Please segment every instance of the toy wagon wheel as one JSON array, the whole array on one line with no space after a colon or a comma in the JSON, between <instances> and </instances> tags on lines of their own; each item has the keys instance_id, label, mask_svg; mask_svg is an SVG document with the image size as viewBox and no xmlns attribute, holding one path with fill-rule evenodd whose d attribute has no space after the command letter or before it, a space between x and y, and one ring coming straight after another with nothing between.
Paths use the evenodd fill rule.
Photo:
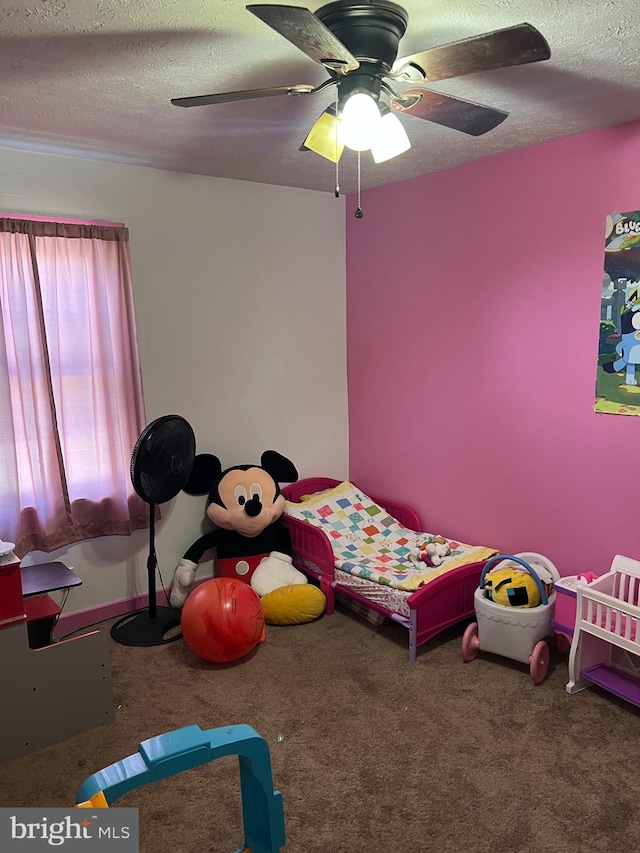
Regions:
<instances>
[{"instance_id":1,"label":"toy wagon wheel","mask_svg":"<svg viewBox=\"0 0 640 853\"><path fill-rule=\"evenodd\" d=\"M472 622L466 629L463 636L461 649L462 653L463 662L470 662L476 658L480 648L480 644L478 636L478 626L477 622Z\"/></svg>"},{"instance_id":2,"label":"toy wagon wheel","mask_svg":"<svg viewBox=\"0 0 640 853\"><path fill-rule=\"evenodd\" d=\"M571 646L571 642L565 635L560 633L556 633L556 647L559 653L564 654L569 653Z\"/></svg>"},{"instance_id":3,"label":"toy wagon wheel","mask_svg":"<svg viewBox=\"0 0 640 853\"><path fill-rule=\"evenodd\" d=\"M529 658L530 666L530 675L534 684L540 684L546 677L549 665L549 649L548 644L544 641L540 641L535 646Z\"/></svg>"}]
</instances>

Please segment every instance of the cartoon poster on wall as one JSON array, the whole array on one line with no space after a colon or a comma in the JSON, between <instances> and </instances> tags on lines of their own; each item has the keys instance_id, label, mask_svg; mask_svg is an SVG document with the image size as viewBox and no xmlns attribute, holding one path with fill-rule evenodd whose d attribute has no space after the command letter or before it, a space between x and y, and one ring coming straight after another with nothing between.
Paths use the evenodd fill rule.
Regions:
<instances>
[{"instance_id":1,"label":"cartoon poster on wall","mask_svg":"<svg viewBox=\"0 0 640 853\"><path fill-rule=\"evenodd\" d=\"M603 285L602 289L595 411L605 413L640 416L640 211L613 214L607 217L605 243Z\"/></svg>"}]
</instances>

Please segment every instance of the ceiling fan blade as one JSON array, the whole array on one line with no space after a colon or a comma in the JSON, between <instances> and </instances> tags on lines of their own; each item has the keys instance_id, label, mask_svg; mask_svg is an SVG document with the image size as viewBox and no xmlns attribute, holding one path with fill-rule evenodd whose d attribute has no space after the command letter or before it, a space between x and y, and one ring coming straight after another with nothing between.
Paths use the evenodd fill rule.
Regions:
<instances>
[{"instance_id":1,"label":"ceiling fan blade","mask_svg":"<svg viewBox=\"0 0 640 853\"><path fill-rule=\"evenodd\" d=\"M178 98L171 99L171 104L183 107L188 107L217 104L272 97L282 95L296 95L309 94L315 91L315 87L308 85L297 85L286 87L264 88L198 96Z\"/></svg>"},{"instance_id":2,"label":"ceiling fan blade","mask_svg":"<svg viewBox=\"0 0 640 853\"><path fill-rule=\"evenodd\" d=\"M427 120L474 136L482 135L497 126L507 117L508 113L447 95L418 87L403 90L396 98L402 98L402 100L391 99L391 106L396 112Z\"/></svg>"},{"instance_id":3,"label":"ceiling fan blade","mask_svg":"<svg viewBox=\"0 0 640 853\"><path fill-rule=\"evenodd\" d=\"M246 6L247 10L257 17L297 47L313 60L339 72L351 71L359 67L359 62L339 39L309 10L303 7L280 5L260 4Z\"/></svg>"},{"instance_id":4,"label":"ceiling fan blade","mask_svg":"<svg viewBox=\"0 0 640 853\"><path fill-rule=\"evenodd\" d=\"M521 24L465 39L397 59L392 70L397 75L405 65L416 68L423 73L426 80L430 82L462 76L473 73L545 60L550 58L550 49L546 40L536 28L527 23Z\"/></svg>"}]
</instances>

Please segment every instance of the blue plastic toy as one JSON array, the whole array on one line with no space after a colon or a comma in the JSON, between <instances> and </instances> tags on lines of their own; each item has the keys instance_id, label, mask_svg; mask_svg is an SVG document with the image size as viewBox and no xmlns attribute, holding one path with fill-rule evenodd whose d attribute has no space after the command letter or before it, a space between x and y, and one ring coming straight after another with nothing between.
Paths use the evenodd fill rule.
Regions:
<instances>
[{"instance_id":1,"label":"blue plastic toy","mask_svg":"<svg viewBox=\"0 0 640 853\"><path fill-rule=\"evenodd\" d=\"M129 792L143 785L164 779L222 757L237 754L239 759L244 839L244 847L235 853L278 853L285 844L284 812L281 792L273 790L270 755L267 742L249 724L216 728L203 732L199 726L193 725L152 738L139 744L138 752L92 775L80 786L76 799L77 807L107 807Z\"/></svg>"}]
</instances>

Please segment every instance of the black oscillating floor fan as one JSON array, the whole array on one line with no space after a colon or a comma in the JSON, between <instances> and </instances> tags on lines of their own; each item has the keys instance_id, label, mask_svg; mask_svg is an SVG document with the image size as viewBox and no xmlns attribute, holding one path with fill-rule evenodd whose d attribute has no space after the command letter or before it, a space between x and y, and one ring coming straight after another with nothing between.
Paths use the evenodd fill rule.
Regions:
<instances>
[{"instance_id":1,"label":"black oscillating floor fan","mask_svg":"<svg viewBox=\"0 0 640 853\"><path fill-rule=\"evenodd\" d=\"M189 423L180 415L166 415L156 419L145 428L136 442L131 459L131 478L135 491L149 506L149 551L147 560L149 609L126 615L111 627L111 636L119 644L133 646L151 646L164 644L181 638L181 633L165 636L180 624L181 611L171 607L158 607L156 601L156 577L157 561L155 549L155 518L156 506L172 499L182 490L192 472L195 456L195 435Z\"/></svg>"}]
</instances>

